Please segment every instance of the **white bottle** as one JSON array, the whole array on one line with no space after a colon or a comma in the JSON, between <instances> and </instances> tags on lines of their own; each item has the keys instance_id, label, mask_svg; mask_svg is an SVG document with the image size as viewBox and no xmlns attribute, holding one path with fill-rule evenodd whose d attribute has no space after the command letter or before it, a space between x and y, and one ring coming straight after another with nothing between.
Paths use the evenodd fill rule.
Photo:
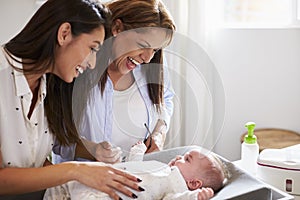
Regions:
<instances>
[{"instance_id":1,"label":"white bottle","mask_svg":"<svg viewBox=\"0 0 300 200\"><path fill-rule=\"evenodd\" d=\"M253 122L249 122L245 124L245 128L246 126L248 130L248 134L244 136L244 142L242 143L241 156L241 162L242 168L246 170L246 171L255 176L256 175L257 167L257 160L259 153L259 147L258 145L256 136L254 134L255 123Z\"/></svg>"}]
</instances>

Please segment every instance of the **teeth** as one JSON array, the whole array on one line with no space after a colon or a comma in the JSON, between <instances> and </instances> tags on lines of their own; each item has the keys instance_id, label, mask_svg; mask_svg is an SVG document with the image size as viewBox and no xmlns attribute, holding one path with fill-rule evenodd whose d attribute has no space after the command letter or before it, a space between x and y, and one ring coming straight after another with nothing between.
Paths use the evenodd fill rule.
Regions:
<instances>
[{"instance_id":1,"label":"teeth","mask_svg":"<svg viewBox=\"0 0 300 200\"><path fill-rule=\"evenodd\" d=\"M133 59L134 58L129 57L129 60L135 64L135 65L139 65L140 63Z\"/></svg>"},{"instance_id":2,"label":"teeth","mask_svg":"<svg viewBox=\"0 0 300 200\"><path fill-rule=\"evenodd\" d=\"M83 69L79 66L77 66L76 69L81 75L83 73Z\"/></svg>"}]
</instances>

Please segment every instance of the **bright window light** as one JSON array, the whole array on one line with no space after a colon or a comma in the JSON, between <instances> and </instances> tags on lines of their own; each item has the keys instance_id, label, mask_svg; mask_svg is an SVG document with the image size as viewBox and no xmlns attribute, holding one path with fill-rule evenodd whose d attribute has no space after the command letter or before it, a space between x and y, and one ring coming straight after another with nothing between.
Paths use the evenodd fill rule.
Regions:
<instances>
[{"instance_id":1,"label":"bright window light","mask_svg":"<svg viewBox=\"0 0 300 200\"><path fill-rule=\"evenodd\" d=\"M223 21L225 25L250 26L283 26L290 25L293 21L292 17L293 3L294 0L224 0L224 12ZM298 5L298 11L299 9L299 3ZM298 17L299 19L299 12Z\"/></svg>"},{"instance_id":2,"label":"bright window light","mask_svg":"<svg viewBox=\"0 0 300 200\"><path fill-rule=\"evenodd\" d=\"M300 0L297 0L297 20L300 21Z\"/></svg>"}]
</instances>

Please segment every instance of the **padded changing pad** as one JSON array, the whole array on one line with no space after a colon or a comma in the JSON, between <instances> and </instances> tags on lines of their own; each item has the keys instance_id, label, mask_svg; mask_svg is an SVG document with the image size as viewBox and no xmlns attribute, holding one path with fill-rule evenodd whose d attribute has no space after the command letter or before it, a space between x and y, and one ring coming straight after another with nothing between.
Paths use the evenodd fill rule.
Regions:
<instances>
[{"instance_id":1,"label":"padded changing pad","mask_svg":"<svg viewBox=\"0 0 300 200\"><path fill-rule=\"evenodd\" d=\"M211 200L222 200L226 199L241 200L252 200L256 199L265 200L285 200L294 199L293 196L278 190L271 186L262 182L248 174L244 171L229 161L219 155L215 154L217 156L222 160L227 167L228 170L231 175L228 181L224 187L217 193L215 195ZM156 160L167 163L173 158L177 155L182 155L186 152L192 149L197 148L202 148L198 146L184 146L180 147L168 149L158 152L151 153L144 156L144 160Z\"/></svg>"}]
</instances>

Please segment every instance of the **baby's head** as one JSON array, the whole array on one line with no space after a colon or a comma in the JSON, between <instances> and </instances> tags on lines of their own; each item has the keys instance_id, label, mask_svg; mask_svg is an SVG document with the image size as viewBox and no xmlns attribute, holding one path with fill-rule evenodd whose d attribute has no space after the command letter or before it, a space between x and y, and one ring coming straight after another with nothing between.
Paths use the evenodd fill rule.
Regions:
<instances>
[{"instance_id":1,"label":"baby's head","mask_svg":"<svg viewBox=\"0 0 300 200\"><path fill-rule=\"evenodd\" d=\"M221 161L211 153L205 155L200 152L200 150L191 150L182 156L178 156L169 162L169 166L177 166L180 171L186 182L189 189L194 190L203 187L210 187L216 192L222 188L226 176L225 170Z\"/></svg>"}]
</instances>

